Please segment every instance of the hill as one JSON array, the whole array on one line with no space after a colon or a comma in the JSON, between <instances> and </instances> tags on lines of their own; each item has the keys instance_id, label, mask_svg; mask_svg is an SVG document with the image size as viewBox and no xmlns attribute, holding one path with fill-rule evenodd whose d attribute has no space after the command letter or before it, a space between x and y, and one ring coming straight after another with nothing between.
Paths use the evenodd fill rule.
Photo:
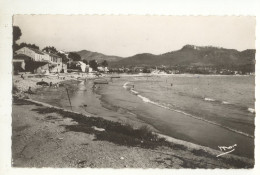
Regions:
<instances>
[{"instance_id":1,"label":"hill","mask_svg":"<svg viewBox=\"0 0 260 175\"><path fill-rule=\"evenodd\" d=\"M111 56L105 55L101 53L88 51L89 50L83 50L76 52L77 53L81 56L82 60L88 60L86 61L95 60L98 62L101 62L105 60L108 60L106 61L111 62L118 61L124 58L116 56Z\"/></svg>"},{"instance_id":2,"label":"hill","mask_svg":"<svg viewBox=\"0 0 260 175\"><path fill-rule=\"evenodd\" d=\"M139 54L129 57L120 60L112 63L112 66L117 67L124 66L128 67L133 66L158 66L162 65L169 66L199 66L222 67L238 67L245 66L250 67L250 69L254 68L255 60L255 51L254 49L242 51L241 52L234 49L228 49L209 46L205 47L200 47L192 45L186 45L181 49L176 51L168 52L164 54L158 55L149 54L147 53Z\"/></svg>"}]
</instances>

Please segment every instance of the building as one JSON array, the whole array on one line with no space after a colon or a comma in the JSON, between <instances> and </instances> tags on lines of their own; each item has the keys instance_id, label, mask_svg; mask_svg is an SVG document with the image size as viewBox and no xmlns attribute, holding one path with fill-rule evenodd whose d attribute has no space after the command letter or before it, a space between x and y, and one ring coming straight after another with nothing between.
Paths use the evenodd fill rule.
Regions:
<instances>
[{"instance_id":1,"label":"building","mask_svg":"<svg viewBox=\"0 0 260 175\"><path fill-rule=\"evenodd\" d=\"M62 62L62 58L55 54L45 52L39 51L41 50L25 47L23 47L15 52L14 59L19 60L25 60L25 71L29 71L35 73L41 73L47 74L51 72L67 72L67 65L63 63Z\"/></svg>"},{"instance_id":2,"label":"building","mask_svg":"<svg viewBox=\"0 0 260 175\"><path fill-rule=\"evenodd\" d=\"M22 54L30 57L32 61L39 62L47 62L49 61L48 59L50 58L46 57L47 56L43 53L45 52L39 51L41 50L25 47L24 47L20 49L15 52L17 54Z\"/></svg>"},{"instance_id":3,"label":"building","mask_svg":"<svg viewBox=\"0 0 260 175\"><path fill-rule=\"evenodd\" d=\"M63 63L62 62L62 58L55 54L44 52L44 53L48 59L49 72L66 72L67 68L67 65Z\"/></svg>"},{"instance_id":4,"label":"building","mask_svg":"<svg viewBox=\"0 0 260 175\"><path fill-rule=\"evenodd\" d=\"M104 72L105 73L109 71L107 67L98 66L97 68L99 72Z\"/></svg>"},{"instance_id":5,"label":"building","mask_svg":"<svg viewBox=\"0 0 260 175\"><path fill-rule=\"evenodd\" d=\"M86 66L85 72L90 73L94 70L89 66L89 65L88 63Z\"/></svg>"},{"instance_id":6,"label":"building","mask_svg":"<svg viewBox=\"0 0 260 175\"><path fill-rule=\"evenodd\" d=\"M79 69L83 72L86 72L86 68L87 66L84 62L80 61L76 61L76 66L79 67L81 68Z\"/></svg>"},{"instance_id":7,"label":"building","mask_svg":"<svg viewBox=\"0 0 260 175\"><path fill-rule=\"evenodd\" d=\"M14 74L17 74L22 71L25 71L25 60L17 60L19 59L15 60L14 58L13 63L13 68Z\"/></svg>"}]
</instances>

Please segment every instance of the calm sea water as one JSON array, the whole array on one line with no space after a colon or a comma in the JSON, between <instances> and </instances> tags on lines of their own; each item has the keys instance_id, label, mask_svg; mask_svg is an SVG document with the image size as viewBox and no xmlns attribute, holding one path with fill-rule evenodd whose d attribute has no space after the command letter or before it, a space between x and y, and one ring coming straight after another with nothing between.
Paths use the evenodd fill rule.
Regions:
<instances>
[{"instance_id":1,"label":"calm sea water","mask_svg":"<svg viewBox=\"0 0 260 175\"><path fill-rule=\"evenodd\" d=\"M190 75L172 76L133 77L120 78L104 88L100 92L105 102L128 110L142 120L150 124L164 134L180 139L206 146L216 149L220 146L230 146L236 144L238 145L234 153L235 154L252 158L254 153L254 120L255 116L254 111L254 76L212 76Z\"/></svg>"},{"instance_id":2,"label":"calm sea water","mask_svg":"<svg viewBox=\"0 0 260 175\"><path fill-rule=\"evenodd\" d=\"M88 112L111 119L120 120L130 120L137 121L151 125L160 133L176 138L216 149L220 146L229 146L237 144L236 150L232 153L234 154L250 158L254 158L254 120L255 116L254 111L254 76L217 76L195 75L171 75L167 76L153 76L123 77L110 81L108 85L98 85L96 89L92 89L93 81L88 81L79 83L70 84L69 91L72 105L74 110L82 112ZM42 95L34 97L38 100L47 102L62 107L69 108L68 100L65 89L47 89L41 90Z\"/></svg>"}]
</instances>

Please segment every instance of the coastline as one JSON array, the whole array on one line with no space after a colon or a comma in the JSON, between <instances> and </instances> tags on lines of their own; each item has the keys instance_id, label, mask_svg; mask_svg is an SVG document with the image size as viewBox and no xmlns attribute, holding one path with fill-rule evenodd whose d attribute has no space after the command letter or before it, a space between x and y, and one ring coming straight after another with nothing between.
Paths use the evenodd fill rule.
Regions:
<instances>
[{"instance_id":1,"label":"coastline","mask_svg":"<svg viewBox=\"0 0 260 175\"><path fill-rule=\"evenodd\" d=\"M224 156L225 157L216 158L216 155L220 154L222 152L206 147L198 145L184 141L172 138L167 136L156 134L156 135L161 137L165 139L167 142L167 146L168 142L173 144L176 145L181 145L180 147L184 149L181 155L185 157L186 154L192 154L192 159L201 159L201 161L206 161L209 157L213 162L216 161L218 165L221 159L221 161L225 160L224 162L228 160L232 160L232 161L236 162L236 160L244 162L248 162L250 163L246 165L242 163L244 165L241 167L241 164L238 168L252 167L254 163L253 160L248 159L229 154ZM90 112L89 115L83 114L79 112L71 111L63 108L55 107L51 105L44 103L28 99L25 99L25 101L29 101L36 104L44 106L51 109L61 110L67 113L71 114L71 113L79 115L84 115L85 117L89 117L93 115ZM57 82L62 82L63 80L58 79ZM68 80L77 80L76 78ZM213 168L221 168L217 166ZM211 166L205 165L207 166L212 168ZM204 157L206 154L206 158ZM191 168L193 167L189 167L187 168ZM236 167L235 164L234 167Z\"/></svg>"},{"instance_id":2,"label":"coastline","mask_svg":"<svg viewBox=\"0 0 260 175\"><path fill-rule=\"evenodd\" d=\"M66 142L66 141L62 134L67 133L85 133L81 137L84 141L89 140L87 145L91 143L92 144L101 143L103 146L108 144L111 147L124 147L124 151L138 150L138 152L149 152L149 157L153 153L160 154L161 158L163 154L171 157L171 159L179 159L179 161L175 161L171 164L160 160L159 164L154 160L151 162L150 158L146 157L142 158L149 160L149 164L153 165L153 168L157 167L166 168L193 168L197 167L202 168L252 168L254 164L252 160L232 155L227 155L223 157L216 157L215 153L219 154L221 152L215 150L175 139L168 142L161 139L150 143L144 138L138 141L137 146L130 138L130 141L122 142L119 140L114 140L108 135L117 133L111 132L104 135L108 138L104 138L98 135L102 132L97 132L92 129L89 132L89 128L93 128L93 126L84 126L87 128L84 128L79 120L89 119L93 120L93 117L85 115L72 111L57 107L44 103L28 99L26 99L18 102L15 100L13 119L14 123L13 125L16 125L16 116L21 119L23 115L20 111L16 112L17 104L25 113L30 112L26 108L30 108L33 113L38 112L36 121L44 121L47 117L50 121L59 119L58 121L64 122L65 120L73 123L72 124L62 125L68 128L62 132L58 132L60 135L55 137L58 141L59 149L63 147L60 142ZM18 167L25 167L29 164L32 165L32 160L36 161L33 165L33 167L55 167L64 166L64 163L60 164L49 165L48 162L41 160L41 162L35 157L29 160L20 157L18 162L14 161L13 166ZM22 141L18 140L16 142L16 137L19 137L24 133L20 131L30 132L29 127L33 127L30 122L29 126L21 126L13 128L13 138L15 143L13 144L13 156L17 156L21 153L17 147L21 147L24 143L16 143ZM130 126L126 126L113 122L105 123L107 132L111 126L116 125L114 129L119 127L121 132L124 127L128 128ZM84 166L80 163L83 161L76 158L77 161L73 164L67 165L66 161L65 166L72 167L79 166L77 165ZM101 118L95 118L96 120L91 124L100 125L100 122L107 122L107 121ZM110 162L105 162L104 159L101 166L95 164L93 167L107 167L103 165ZM137 165L131 165L126 167L136 167L149 168L150 166L145 167ZM63 130L59 125L54 128L56 134L57 134L56 130ZM20 148L22 150L22 154L26 154L25 150L28 145L24 149ZM136 162L135 157L132 157L131 162ZM36 149L42 149L41 146L37 145ZM62 117L55 116L54 114L62 115ZM92 147L92 151L95 151L96 147ZM41 154L48 154L41 150ZM88 158L88 151L84 153ZM76 144L71 142L65 144ZM29 139L31 144L33 144L32 140ZM130 158L125 154L125 158ZM120 156L118 160L123 160ZM24 165L19 164L23 161ZM35 114L30 117L34 118ZM33 154L34 150L29 154ZM48 115L52 113L51 117ZM125 137L122 135L121 139ZM91 140L87 139L89 136ZM92 159L87 161L93 161ZM71 131L66 131L71 129ZM125 168L124 166L120 168ZM127 136L128 140L129 136Z\"/></svg>"}]
</instances>

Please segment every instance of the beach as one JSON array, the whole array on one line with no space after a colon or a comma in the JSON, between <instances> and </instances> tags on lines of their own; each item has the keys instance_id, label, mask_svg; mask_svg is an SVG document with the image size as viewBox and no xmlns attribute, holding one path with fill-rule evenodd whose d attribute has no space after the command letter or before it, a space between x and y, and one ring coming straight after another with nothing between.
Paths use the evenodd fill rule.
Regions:
<instances>
[{"instance_id":1,"label":"beach","mask_svg":"<svg viewBox=\"0 0 260 175\"><path fill-rule=\"evenodd\" d=\"M181 140L186 137L178 132L178 126L174 127L174 131L179 137L174 137L161 129L159 126L165 127L161 121L157 120L155 125L150 121L154 120L151 116L156 115L167 114L170 110L155 108L155 104L145 103L139 108L153 108L153 115L136 115L137 109L132 104L138 100L142 99L136 98L136 94L127 91L123 86L126 83L125 80L112 79L108 77L99 79L109 81L109 86L105 84L100 84L93 88L93 77L79 80L77 78L65 80L56 79L56 81L62 84L59 88L49 87L41 87L33 89L35 94L28 95L28 98L58 107L64 109L84 115L104 119L111 122L118 122L124 126L130 126L134 129L145 127L150 133L160 133L167 136L168 140L173 144L181 145L179 149L165 145L161 145L157 146L156 151L162 151L170 156L177 154L179 158L175 158L171 160L164 159L162 152L157 154L154 149L146 149L139 145L133 145L118 143L117 141L109 140L109 133L105 139L95 140L96 134L90 133L89 129L87 133L77 129L64 132L64 125L80 125L81 123L74 118L70 121L68 116L64 118L56 114L53 116L48 113L43 114L33 110L35 107L40 108L33 103L28 105L23 105L23 101L21 105L13 104L13 121L20 123L18 115L28 116L28 120L33 120L32 126L39 122L45 127L51 127L51 134L57 128L60 135L56 137L57 143L64 147L63 142L66 141L69 145L73 144L80 145L79 141L84 140L89 143L85 145L93 144L88 150L96 151L98 146L96 144L100 143L102 148L102 153L104 157L109 157L110 160L102 158L99 163L95 163L94 167L140 167L147 168L151 167L172 168L186 167L186 159L199 160L203 162L196 167L221 168L231 164L223 163L223 158L227 163L230 158L234 163L230 166L237 167L249 167L253 164L252 160L228 154L223 157L215 158L221 152L216 149L212 149L206 146L202 146L199 144L195 144L189 140ZM128 162L124 164L117 163L113 164L120 154L123 148L125 155L129 151L134 154L127 158ZM60 160L52 166L64 166L73 167L78 166L76 159L71 160L72 164L62 161L60 155L55 158ZM93 160L98 161L96 155L90 159L78 160L83 167L92 167L88 164ZM251 163L247 165L236 164L233 159L243 160ZM72 140L62 134L73 134L73 138L79 138L78 141ZM105 155L111 147L115 147L116 144L116 150L113 150L113 155ZM35 163L34 166L38 167L50 165L42 160L43 164ZM66 149L62 150L67 156L71 150ZM178 112L175 111L175 122L178 121ZM69 96L72 105L70 105L66 91L67 87ZM78 146L78 149L84 152L84 146ZM88 157L93 154L86 150L86 156ZM29 127L19 127L20 129L26 131ZM126 100L121 99L119 94L123 94ZM22 114L21 111L27 112L33 115ZM195 126L198 121L194 118L193 125ZM17 127L14 122L13 133ZM18 148L14 155L20 154ZM36 149L43 146L33 145ZM33 162L28 161L23 165L29 163L31 166ZM43 154L49 154L46 149ZM127 156L122 156L125 162ZM143 162L143 164L133 163L133 162ZM191 162L187 167L192 168ZM35 136L29 136L33 139L36 139ZM21 144L18 138L17 145ZM22 123L26 126L26 120ZM17 166L21 166L18 160ZM210 166L207 162L213 162ZM93 125L92 127L100 128L97 126ZM157 162L160 156L162 159ZM137 85L134 90L138 90ZM50 123L49 126L43 124ZM166 131L170 130L166 126ZM147 156L152 154L152 158ZM121 156L118 161L122 161ZM116 95L113 89L117 91ZM185 120L191 120L189 117ZM120 85L120 89L116 88ZM105 131L110 127L106 127ZM129 77L124 77L129 80ZM57 160L53 159L54 163ZM156 111L160 113L154 113ZM110 97L112 94L113 98ZM140 103L135 104L140 105Z\"/></svg>"}]
</instances>

